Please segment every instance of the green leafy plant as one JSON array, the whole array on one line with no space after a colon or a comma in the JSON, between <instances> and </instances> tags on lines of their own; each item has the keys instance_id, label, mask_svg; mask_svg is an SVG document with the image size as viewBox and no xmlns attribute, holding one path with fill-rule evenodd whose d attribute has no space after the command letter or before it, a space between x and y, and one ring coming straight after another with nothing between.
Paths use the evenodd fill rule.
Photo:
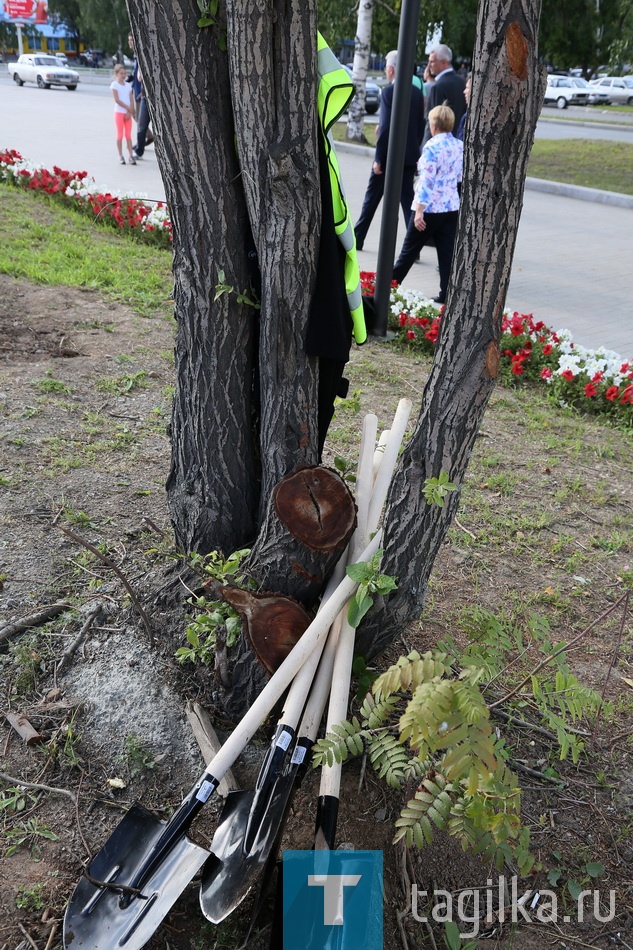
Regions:
<instances>
[{"instance_id":1,"label":"green leafy plant","mask_svg":"<svg viewBox=\"0 0 633 950\"><path fill-rule=\"evenodd\" d=\"M335 456L334 461L334 467L344 480L352 484L356 482L355 466L350 463L342 456Z\"/></svg>"},{"instance_id":2,"label":"green leafy plant","mask_svg":"<svg viewBox=\"0 0 633 950\"><path fill-rule=\"evenodd\" d=\"M376 679L357 715L337 726L315 745L315 765L344 761L349 756L365 753L379 776L395 789L414 779L418 785L396 822L395 839L420 848L431 841L436 830L443 829L499 868L509 859L526 875L535 863L529 849L529 831L520 824L520 787L511 767L511 752L492 726L490 710L501 701L519 708L526 717L530 712L551 728L561 758L570 755L576 762L582 751L582 737L569 724L600 709L600 696L577 681L567 669L565 651L551 639L547 621L532 616L524 629L479 607L464 613L463 624L470 642L463 649L449 637L422 655L416 651L404 656ZM598 866L590 863L585 873L598 873Z\"/></svg>"},{"instance_id":3,"label":"green leafy plant","mask_svg":"<svg viewBox=\"0 0 633 950\"><path fill-rule=\"evenodd\" d=\"M16 908L23 910L33 912L41 911L45 905L45 885L42 883L38 883L29 887L25 885L19 887L15 898Z\"/></svg>"},{"instance_id":4,"label":"green leafy plant","mask_svg":"<svg viewBox=\"0 0 633 950\"><path fill-rule=\"evenodd\" d=\"M215 287L214 303L223 295L236 292L235 287L226 282L226 274L221 268L218 272L218 282ZM261 306L260 302L256 300L254 292L250 289L245 291L237 292L237 302L241 304L245 304L259 310Z\"/></svg>"},{"instance_id":5,"label":"green leafy plant","mask_svg":"<svg viewBox=\"0 0 633 950\"><path fill-rule=\"evenodd\" d=\"M383 553L380 549L368 562L360 562L346 567L346 574L359 585L357 590L349 605L348 612L348 621L353 628L358 627L362 619L371 607L373 603L373 595L385 595L397 588L395 578L379 573L380 561Z\"/></svg>"},{"instance_id":6,"label":"green leafy plant","mask_svg":"<svg viewBox=\"0 0 633 950\"><path fill-rule=\"evenodd\" d=\"M24 789L17 787L7 787L0 790L0 812L3 816L12 815L21 812L26 808L28 799L32 802L36 801L35 797L28 794Z\"/></svg>"},{"instance_id":7,"label":"green leafy plant","mask_svg":"<svg viewBox=\"0 0 633 950\"><path fill-rule=\"evenodd\" d=\"M547 873L547 881L552 887L556 887L564 883L572 900L576 901L588 882L604 875L606 868L601 862L585 862L573 870L573 876L560 851L556 850L551 853L556 862Z\"/></svg>"},{"instance_id":8,"label":"green leafy plant","mask_svg":"<svg viewBox=\"0 0 633 950\"><path fill-rule=\"evenodd\" d=\"M336 397L335 402L336 408L355 414L359 413L361 409L361 395L362 391L360 388L354 390L351 395L347 396L346 398Z\"/></svg>"},{"instance_id":9,"label":"green leafy plant","mask_svg":"<svg viewBox=\"0 0 633 950\"><path fill-rule=\"evenodd\" d=\"M11 842L4 855L8 858L23 846L30 847L32 856L38 855L41 848L41 839L53 841L58 840L58 836L36 817L31 817L16 826L5 831L5 838Z\"/></svg>"},{"instance_id":10,"label":"green leafy plant","mask_svg":"<svg viewBox=\"0 0 633 950\"><path fill-rule=\"evenodd\" d=\"M425 480L422 490L425 500L428 505L436 504L439 508L444 507L446 497L452 492L457 490L458 486L450 481L447 472L441 471L439 477L430 477Z\"/></svg>"},{"instance_id":11,"label":"green leafy plant","mask_svg":"<svg viewBox=\"0 0 633 950\"><path fill-rule=\"evenodd\" d=\"M234 608L224 601L211 599L203 595L190 598L188 603L200 611L196 616L190 619L186 629L187 645L179 648L174 655L180 663L190 662L208 665L213 661L217 645L218 636L222 637L227 647L231 647L237 642L241 631L241 620ZM206 555L193 554L191 558L192 566L201 573L213 578L220 584L226 584L231 581L240 585L250 587L254 586L248 578L238 573L241 561L249 554L249 549L240 549L225 559L218 551L213 551Z\"/></svg>"},{"instance_id":12,"label":"green leafy plant","mask_svg":"<svg viewBox=\"0 0 633 950\"><path fill-rule=\"evenodd\" d=\"M200 28L204 28L215 25L219 6L219 0L197 0L198 7L201 15L197 22L197 26Z\"/></svg>"},{"instance_id":13,"label":"green leafy plant","mask_svg":"<svg viewBox=\"0 0 633 950\"><path fill-rule=\"evenodd\" d=\"M136 733L131 733L125 737L124 747L125 747L124 757L128 772L131 778L134 778L147 770L153 770L156 764L154 755L151 750L147 747Z\"/></svg>"},{"instance_id":14,"label":"green leafy plant","mask_svg":"<svg viewBox=\"0 0 633 950\"><path fill-rule=\"evenodd\" d=\"M479 946L478 942L474 940L463 941L461 935L458 924L454 921L447 921L445 925L444 942L447 950L476 950Z\"/></svg>"}]
</instances>

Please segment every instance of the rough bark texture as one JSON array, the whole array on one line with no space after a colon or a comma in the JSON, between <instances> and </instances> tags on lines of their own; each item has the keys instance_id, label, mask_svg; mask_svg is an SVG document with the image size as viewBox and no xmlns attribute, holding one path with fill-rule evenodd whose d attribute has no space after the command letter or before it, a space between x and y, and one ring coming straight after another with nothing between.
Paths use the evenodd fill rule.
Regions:
<instances>
[{"instance_id":1,"label":"rough bark texture","mask_svg":"<svg viewBox=\"0 0 633 950\"><path fill-rule=\"evenodd\" d=\"M309 308L315 276L321 213L317 149L316 74L316 4L294 0L227 0L229 63L237 145L250 219L262 276L259 375L261 406L260 446L262 465L261 521L272 487L297 464L317 462L317 388L316 361L305 356L304 345Z\"/></svg>"},{"instance_id":2,"label":"rough bark texture","mask_svg":"<svg viewBox=\"0 0 633 950\"><path fill-rule=\"evenodd\" d=\"M379 654L410 621L422 613L431 567L459 503L459 491L451 494L444 508L426 504L422 490L426 479L447 472L452 482L461 484L497 373L501 322L521 211L527 162L544 93L545 73L538 65L536 43L541 0L483 0L480 6L474 75L467 128L462 204L446 310L432 371L424 392L421 411L413 437L403 453L388 495L382 570L397 577L399 588L388 602L378 603L358 632L357 651L369 657Z\"/></svg>"},{"instance_id":3,"label":"rough bark texture","mask_svg":"<svg viewBox=\"0 0 633 950\"><path fill-rule=\"evenodd\" d=\"M319 466L301 468L285 477L273 490L265 523L244 567L246 571L254 575L262 588L269 590L282 590L310 608L314 605L334 566L342 554L356 525L355 504L352 496L344 481L335 471Z\"/></svg>"},{"instance_id":4,"label":"rough bark texture","mask_svg":"<svg viewBox=\"0 0 633 950\"><path fill-rule=\"evenodd\" d=\"M175 353L177 380L172 423L172 464L167 489L177 541L186 550L234 549L254 535L259 498L256 456L252 438L252 369L256 339L256 310L238 302L236 293L226 293L214 300L220 270L225 272L225 283L242 292L249 286L245 243L249 228L240 170L235 155L227 57L218 47L218 28L197 28L198 7L184 0L133 0L129 10L152 117L157 154L174 229L174 306L178 327Z\"/></svg>"},{"instance_id":5,"label":"rough bark texture","mask_svg":"<svg viewBox=\"0 0 633 950\"><path fill-rule=\"evenodd\" d=\"M156 148L174 229L174 300L178 330L176 346L177 385L172 422L172 464L167 489L176 538L183 550L233 550L253 540L273 486L299 462L317 462L317 373L315 360L305 357L304 342L319 239L320 203L317 162L315 3L289 0L226 3L226 20L202 29L197 26L199 11L195 3L130 0L129 7L156 135ZM261 272L261 312L237 298L252 295L252 282L258 283L257 261ZM227 29L229 52L222 51L221 34ZM215 297L220 283L232 288Z\"/></svg>"}]
</instances>

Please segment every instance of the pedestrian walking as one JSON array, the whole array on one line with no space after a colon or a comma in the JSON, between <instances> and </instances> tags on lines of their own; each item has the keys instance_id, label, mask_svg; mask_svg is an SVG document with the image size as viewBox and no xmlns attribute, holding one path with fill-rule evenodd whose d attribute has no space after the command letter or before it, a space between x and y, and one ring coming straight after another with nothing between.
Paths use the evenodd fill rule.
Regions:
<instances>
[{"instance_id":1,"label":"pedestrian walking","mask_svg":"<svg viewBox=\"0 0 633 950\"><path fill-rule=\"evenodd\" d=\"M114 78L111 84L111 89L115 104L114 113L116 132L116 141L120 164L125 165L126 161L123 155L123 139L125 138L129 156L128 160L130 164L136 165L136 160L133 153L132 136L132 121L135 116L135 111L132 86L126 81L127 75L125 66L119 64L114 71Z\"/></svg>"},{"instance_id":2,"label":"pedestrian walking","mask_svg":"<svg viewBox=\"0 0 633 950\"><path fill-rule=\"evenodd\" d=\"M431 138L423 148L418 167L419 177L412 209L414 213L411 218L400 254L393 270L393 279L399 283L403 281L422 248L432 238L436 247L440 277L440 291L434 302L445 303L452 260L458 216L459 202L458 184L462 181L463 143L451 134L455 119L453 111L447 106L436 106L429 114L428 120L431 128Z\"/></svg>"}]
</instances>

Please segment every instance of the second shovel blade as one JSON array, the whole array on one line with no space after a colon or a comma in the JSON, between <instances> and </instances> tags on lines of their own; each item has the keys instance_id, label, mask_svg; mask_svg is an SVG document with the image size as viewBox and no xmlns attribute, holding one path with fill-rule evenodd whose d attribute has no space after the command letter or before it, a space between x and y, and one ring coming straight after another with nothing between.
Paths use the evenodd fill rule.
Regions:
<instances>
[{"instance_id":1,"label":"second shovel blade","mask_svg":"<svg viewBox=\"0 0 633 950\"><path fill-rule=\"evenodd\" d=\"M255 794L252 790L229 793L211 846L212 854L204 869L200 894L200 904L205 917L217 925L224 920L245 898L264 869L284 824L288 806L297 772L293 769L277 779L271 792L269 803L248 853L244 850L244 839Z\"/></svg>"}]
</instances>

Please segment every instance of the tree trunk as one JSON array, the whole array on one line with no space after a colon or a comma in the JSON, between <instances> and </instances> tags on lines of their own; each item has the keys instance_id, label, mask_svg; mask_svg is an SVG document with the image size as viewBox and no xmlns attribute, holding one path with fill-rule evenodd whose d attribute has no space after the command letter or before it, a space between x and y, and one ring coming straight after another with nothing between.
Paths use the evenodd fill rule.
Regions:
<instances>
[{"instance_id":1,"label":"tree trunk","mask_svg":"<svg viewBox=\"0 0 633 950\"><path fill-rule=\"evenodd\" d=\"M374 0L360 0L358 11L357 26L355 41L355 52L353 64L353 78L356 89L356 94L350 105L348 112L348 122L346 136L347 140L367 143L364 131L365 102L367 73L371 48L371 40Z\"/></svg>"},{"instance_id":2,"label":"tree trunk","mask_svg":"<svg viewBox=\"0 0 633 950\"><path fill-rule=\"evenodd\" d=\"M391 485L386 510L383 572L397 576L398 588L388 601L378 602L357 634L357 651L369 658L379 654L423 609L431 567L459 504L459 491L450 494L444 507L427 504L422 491L426 480L446 471L452 482L461 485L498 370L501 323L522 205L527 163L544 94L546 73L538 64L536 41L541 0L483 0L479 11L478 38L466 136L462 201L449 292L433 367L423 395L422 407L414 435L405 449Z\"/></svg>"},{"instance_id":3,"label":"tree trunk","mask_svg":"<svg viewBox=\"0 0 633 950\"><path fill-rule=\"evenodd\" d=\"M256 536L274 484L298 465L317 461L316 368L303 349L312 286L320 219L315 104L316 0L225 0L229 54L222 52L222 22L199 29L195 4L178 0L130 0L130 14L156 132L157 152L174 226L175 315L178 322L172 466L167 490L178 543L185 549L233 551ZM415 433L403 454L389 494L382 571L396 575L400 586L390 601L377 604L359 631L359 652L374 657L422 610L431 566L458 504L458 492L450 496L444 508L426 505L422 491L426 479L447 472L453 482L461 483L497 372L501 320L520 214L527 160L542 99L545 77L538 71L536 45L540 0L482 0L466 144L465 180L454 264L442 332ZM267 677L243 638L222 705L236 710L253 701ZM261 270L261 312L245 301L254 272L248 261L253 247ZM275 560L264 531L255 551L253 570ZM219 650L218 669L227 660Z\"/></svg>"},{"instance_id":4,"label":"tree trunk","mask_svg":"<svg viewBox=\"0 0 633 950\"><path fill-rule=\"evenodd\" d=\"M191 3L137 0L129 9L156 136L156 148L173 224L177 378L172 425L172 463L167 489L177 543L185 550L234 550L254 540L272 487L298 463L316 463L318 453L316 360L306 357L304 344L320 228L320 201L317 152L315 4L289 0L260 3L226 2L226 20L204 28L197 27L198 9ZM261 272L261 311L244 299L252 301ZM228 29L229 52L222 51L223 28Z\"/></svg>"},{"instance_id":5,"label":"tree trunk","mask_svg":"<svg viewBox=\"0 0 633 950\"><path fill-rule=\"evenodd\" d=\"M257 312L229 291L216 298L216 286L223 283L243 292L249 285L247 246L249 227L241 175L235 152L227 56L218 46L217 29L197 27L197 6L183 0L135 0L129 11L155 132L155 145L173 225L174 309L177 326L175 354L176 382L172 422L172 464L166 489L177 541L184 550L234 550L255 536L259 498L259 482L253 431L252 379L257 333Z\"/></svg>"},{"instance_id":6,"label":"tree trunk","mask_svg":"<svg viewBox=\"0 0 633 950\"><path fill-rule=\"evenodd\" d=\"M259 385L261 404L260 447L262 465L261 520L272 488L296 465L318 461L316 360L307 358L304 347L309 308L315 277L321 213L317 144L316 80L316 27L315 4L291 0L227 0L229 66L237 145L247 203L262 279L259 352Z\"/></svg>"}]
</instances>

